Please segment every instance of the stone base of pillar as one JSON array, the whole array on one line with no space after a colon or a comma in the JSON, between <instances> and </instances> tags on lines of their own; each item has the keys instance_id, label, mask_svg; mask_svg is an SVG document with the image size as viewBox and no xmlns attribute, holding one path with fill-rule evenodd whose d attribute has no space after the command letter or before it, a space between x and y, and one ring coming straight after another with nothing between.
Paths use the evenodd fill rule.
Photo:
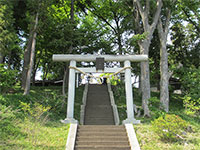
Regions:
<instances>
[{"instance_id":1,"label":"stone base of pillar","mask_svg":"<svg viewBox=\"0 0 200 150\"><path fill-rule=\"evenodd\" d=\"M78 124L78 121L73 118L67 118L63 120L59 120L63 123L66 124L72 123L73 124Z\"/></svg>"},{"instance_id":2,"label":"stone base of pillar","mask_svg":"<svg viewBox=\"0 0 200 150\"><path fill-rule=\"evenodd\" d=\"M127 118L127 119L122 121L122 124L125 124L123 125L128 124L140 124L141 123L140 120L132 119Z\"/></svg>"}]
</instances>

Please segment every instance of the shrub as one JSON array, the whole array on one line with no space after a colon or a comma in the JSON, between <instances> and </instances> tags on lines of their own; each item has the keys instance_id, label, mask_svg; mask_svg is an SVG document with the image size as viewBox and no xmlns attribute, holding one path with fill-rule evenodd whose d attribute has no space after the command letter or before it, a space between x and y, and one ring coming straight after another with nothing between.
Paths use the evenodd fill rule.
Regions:
<instances>
[{"instance_id":1,"label":"shrub","mask_svg":"<svg viewBox=\"0 0 200 150\"><path fill-rule=\"evenodd\" d=\"M157 97L151 97L149 100L149 109L151 110L151 114L152 118L156 119L161 116L165 116L166 112L164 111L163 111L160 101Z\"/></svg>"},{"instance_id":2,"label":"shrub","mask_svg":"<svg viewBox=\"0 0 200 150\"><path fill-rule=\"evenodd\" d=\"M198 116L200 112L200 79L200 67L198 68L193 68L185 69L184 71L184 75L182 79L181 78L182 88L183 92L185 96L184 95L183 102L187 112L191 114L196 115Z\"/></svg>"},{"instance_id":3,"label":"shrub","mask_svg":"<svg viewBox=\"0 0 200 150\"><path fill-rule=\"evenodd\" d=\"M174 115L167 114L164 116L162 116L157 119L155 119L152 123L153 129L158 135L161 139L169 141L175 141L181 138L182 133L187 126L187 122L182 119L182 118L178 116L173 114Z\"/></svg>"},{"instance_id":4,"label":"shrub","mask_svg":"<svg viewBox=\"0 0 200 150\"><path fill-rule=\"evenodd\" d=\"M41 133L41 126L47 123L48 115L44 115L50 108L51 107L47 107L40 105L42 104L36 103L31 106L30 104L29 104L22 102L21 103L21 108L24 112L25 113L25 117L24 121L25 123L23 127L25 131L28 135L27 134L29 142L31 142L35 147L38 144L39 140L39 133Z\"/></svg>"},{"instance_id":5,"label":"shrub","mask_svg":"<svg viewBox=\"0 0 200 150\"><path fill-rule=\"evenodd\" d=\"M5 92L9 91L13 86L16 82L17 71L15 70L6 69L6 67L4 65L0 64L0 92L4 93Z\"/></svg>"},{"instance_id":6,"label":"shrub","mask_svg":"<svg viewBox=\"0 0 200 150\"><path fill-rule=\"evenodd\" d=\"M200 98L196 98L196 99L186 95L183 99L184 106L186 110L186 113L189 115L199 115L200 113Z\"/></svg>"}]
</instances>

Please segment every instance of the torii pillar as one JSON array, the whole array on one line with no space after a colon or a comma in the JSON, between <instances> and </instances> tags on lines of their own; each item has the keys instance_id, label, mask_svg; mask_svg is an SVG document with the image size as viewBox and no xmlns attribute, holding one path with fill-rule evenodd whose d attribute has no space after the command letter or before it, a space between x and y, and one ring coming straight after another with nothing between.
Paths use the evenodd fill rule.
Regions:
<instances>
[{"instance_id":1,"label":"torii pillar","mask_svg":"<svg viewBox=\"0 0 200 150\"><path fill-rule=\"evenodd\" d=\"M131 62L140 62L149 60L147 55L64 55L56 54L58 55L53 55L53 61L70 61L70 66L69 77L68 94L67 113L67 118L62 122L67 123L77 123L78 121L74 119L74 105L75 85L75 73L76 73L75 69L72 68L77 66L76 65L77 60L79 62L83 61L88 62L96 61L97 58L104 58L105 61L115 61L124 62L125 72L125 83L126 97L127 115L127 119L123 121L123 124L130 123L136 124L140 123L140 121L135 119L134 117L133 98L132 88L131 77ZM109 72L116 72L122 69L123 68L106 68L100 72L104 73ZM94 68L77 68L82 71L89 73L89 72L94 73L99 71Z\"/></svg>"}]
</instances>

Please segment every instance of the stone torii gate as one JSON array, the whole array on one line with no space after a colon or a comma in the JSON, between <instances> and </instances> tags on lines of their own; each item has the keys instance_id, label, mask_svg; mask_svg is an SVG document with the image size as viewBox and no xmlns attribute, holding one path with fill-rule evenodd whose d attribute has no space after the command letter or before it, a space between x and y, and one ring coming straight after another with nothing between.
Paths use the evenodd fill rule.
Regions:
<instances>
[{"instance_id":1,"label":"stone torii gate","mask_svg":"<svg viewBox=\"0 0 200 150\"><path fill-rule=\"evenodd\" d=\"M56 54L54 55L53 56L53 61L64 62L69 61L70 63L69 79L68 88L68 93L67 114L67 118L62 122L69 123L77 123L77 120L74 119L74 105L75 85L75 76L76 72L95 73L114 73L119 72L123 70L125 70L125 83L126 97L127 115L127 119L123 121L124 125L126 123L132 123L136 124L140 122L140 121L135 119L134 117L133 100L132 86L131 79L131 62L140 62L149 60L147 55L70 55L60 54ZM103 60L101 64L97 67L83 68L80 67L76 68L76 62L82 62L80 61L89 62L94 62L98 60ZM107 62L107 61L111 61L124 62L124 68L104 68L104 61ZM103 63L103 68L102 66Z\"/></svg>"}]
</instances>

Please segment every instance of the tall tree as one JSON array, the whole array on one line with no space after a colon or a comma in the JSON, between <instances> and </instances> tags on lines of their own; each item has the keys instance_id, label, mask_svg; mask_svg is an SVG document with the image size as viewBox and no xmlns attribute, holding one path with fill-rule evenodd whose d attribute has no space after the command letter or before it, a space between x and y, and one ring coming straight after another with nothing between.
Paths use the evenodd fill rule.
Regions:
<instances>
[{"instance_id":1,"label":"tall tree","mask_svg":"<svg viewBox=\"0 0 200 150\"><path fill-rule=\"evenodd\" d=\"M32 36L28 39L31 41L27 41L30 43L30 47L27 47L31 49L28 50L30 54L29 57L28 57L24 59L29 59L29 61L27 73L25 80L24 94L25 95L29 94L30 90L30 85L32 72L34 64L35 50L36 41L37 33L38 24L39 14L40 7L41 5L39 0L38 8L36 12L35 19L34 18L34 23L33 23L34 25L31 32L32 34L28 36Z\"/></svg>"},{"instance_id":2,"label":"tall tree","mask_svg":"<svg viewBox=\"0 0 200 150\"><path fill-rule=\"evenodd\" d=\"M162 6L163 5L162 0L157 0L157 3L151 1L151 3L153 6L153 8L150 8L150 0L146 0L144 6L142 4L140 0L133 0L133 5L136 6L135 12L136 10L137 17L134 18L135 21L139 30L146 34L146 38L143 39L138 41L138 44L140 48L140 54L144 54L148 55L149 53L149 47L151 43L151 40L153 36L153 33L156 27L160 14ZM141 78L142 98L142 104L144 111L144 116L150 116L150 114L148 106L148 100L150 97L150 77L149 72L150 74L149 67L149 62L142 62L141 65ZM156 10L154 14L149 10ZM141 19L140 21L139 16L140 14ZM153 16L151 19L151 15L153 14ZM142 21L142 26L141 24Z\"/></svg>"},{"instance_id":3,"label":"tall tree","mask_svg":"<svg viewBox=\"0 0 200 150\"><path fill-rule=\"evenodd\" d=\"M121 1L108 0L105 0L101 1L93 1L89 2L87 1L84 3L82 3L93 15L95 17L102 21L102 27L110 29L111 33L109 36L112 37L113 46L114 45L117 47L115 51L115 53L123 54L125 53L124 46L124 40L122 35L125 31L127 29L124 29L122 25L122 21L129 15L127 13L126 15L126 10L122 7L125 7L123 2Z\"/></svg>"},{"instance_id":4,"label":"tall tree","mask_svg":"<svg viewBox=\"0 0 200 150\"><path fill-rule=\"evenodd\" d=\"M170 20L172 11L172 7L174 7L175 3L176 0L170 0L164 2L164 9L162 10L162 14L160 18L159 19L157 27L160 41L160 101L163 108L167 113L169 110L169 91L168 87L169 83L169 79L171 75L168 70L168 60L167 43L167 39L169 31Z\"/></svg>"},{"instance_id":5,"label":"tall tree","mask_svg":"<svg viewBox=\"0 0 200 150\"><path fill-rule=\"evenodd\" d=\"M73 32L75 27L73 26L75 25L74 22L74 0L71 0L70 16L71 26L70 24L71 29L71 33L70 38L71 36L70 43L69 52L67 53L71 54L73 51L73 36L74 32ZM63 96L66 96L66 86L68 83L69 70L68 66L69 68L69 63L67 62L65 67L64 68L63 83L62 90Z\"/></svg>"}]
</instances>

